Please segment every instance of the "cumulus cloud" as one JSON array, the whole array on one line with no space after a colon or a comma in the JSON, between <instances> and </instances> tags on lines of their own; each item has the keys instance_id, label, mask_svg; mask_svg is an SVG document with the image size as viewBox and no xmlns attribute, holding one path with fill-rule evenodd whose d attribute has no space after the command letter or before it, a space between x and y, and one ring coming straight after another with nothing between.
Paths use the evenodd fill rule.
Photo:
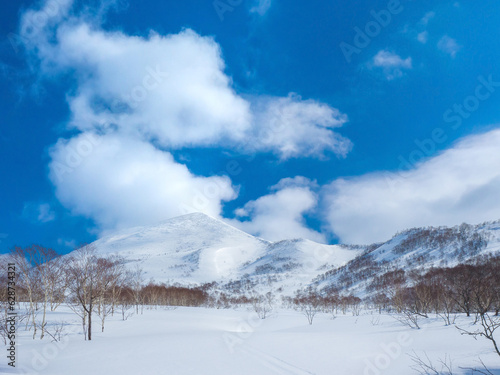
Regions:
<instances>
[{"instance_id":1,"label":"cumulus cloud","mask_svg":"<svg viewBox=\"0 0 500 375\"><path fill-rule=\"evenodd\" d=\"M380 50L374 57L372 61L372 66L378 68L382 69L387 80L391 80L402 77L404 70L408 70L412 68L412 58L410 57L403 59L398 55L394 53L387 50Z\"/></svg>"},{"instance_id":2,"label":"cumulus cloud","mask_svg":"<svg viewBox=\"0 0 500 375\"><path fill-rule=\"evenodd\" d=\"M462 47L458 44L456 40L446 35L439 40L437 45L438 49L448 54L454 59L456 55Z\"/></svg>"},{"instance_id":3,"label":"cumulus cloud","mask_svg":"<svg viewBox=\"0 0 500 375\"><path fill-rule=\"evenodd\" d=\"M331 129L338 126L341 115L337 110L325 104L310 100L279 98L270 99L268 107L252 104L261 101L260 96L244 98L233 91L231 78L225 74L225 66L220 47L211 37L204 37L188 29L177 34L161 35L153 32L147 37L130 36L121 32L106 31L83 17L72 17L60 22L47 22L47 26L37 34L36 43L27 46L44 77L69 73L76 78L76 90L67 97L72 115L70 126L82 131L117 131L149 141L153 140L162 147L171 148L217 146L241 149L243 144L247 150L276 152L281 158L305 156L320 157L325 148L341 155L345 153L344 139ZM285 113L289 118L286 124L286 132L296 132L310 131L311 142L306 144L301 140L288 136L276 137L273 142L266 144L259 138L262 129L268 129L276 119L273 115L275 108L286 104L290 107ZM316 147L314 140L323 143L322 147ZM294 147L297 152L284 151ZM328 115L337 118L327 119Z\"/></svg>"},{"instance_id":4,"label":"cumulus cloud","mask_svg":"<svg viewBox=\"0 0 500 375\"><path fill-rule=\"evenodd\" d=\"M494 130L485 134L466 137L450 149L435 157L417 165L411 170L398 173L375 173L351 179L339 179L324 188L324 201L327 208L326 217L331 229L344 243L369 243L387 240L397 231L412 227L435 225L455 225L464 222L477 223L500 218L500 150L500 130Z\"/></svg>"},{"instance_id":5,"label":"cumulus cloud","mask_svg":"<svg viewBox=\"0 0 500 375\"><path fill-rule=\"evenodd\" d=\"M244 132L250 125L249 104L234 93L230 86L230 78L223 73L224 66L219 47L211 38L201 36L190 30L166 37L154 34L147 38L132 37L119 33L110 33L92 29L89 24L71 25L63 25L58 35L58 43L40 54L41 61L51 61L61 70L75 71L78 81L78 91L67 99L72 111L71 126L83 131L90 130L102 124L113 124L119 131L147 139L155 138L162 146L173 148L213 145L224 139L241 140ZM50 69L56 68L51 64Z\"/></svg>"},{"instance_id":6,"label":"cumulus cloud","mask_svg":"<svg viewBox=\"0 0 500 375\"><path fill-rule=\"evenodd\" d=\"M324 235L309 228L305 222L304 215L313 210L319 201L317 195L314 191L315 183L303 177L282 179L278 184L271 188L271 193L255 200L247 203L243 208L236 211L240 220L228 220L230 224L234 225L247 232L271 241L275 241L292 238L304 238L324 243L325 239ZM240 221L245 218L249 219L246 221Z\"/></svg>"},{"instance_id":7,"label":"cumulus cloud","mask_svg":"<svg viewBox=\"0 0 500 375\"><path fill-rule=\"evenodd\" d=\"M164 219L186 213L199 211L218 217L221 211L222 201L234 199L236 194L228 177L221 176L203 177L193 175L186 166L176 162L170 153L157 149L150 143L124 136L114 135L93 136L94 145L90 145L86 133L67 140L61 140L51 149L50 177L56 187L56 196L62 204L71 209L74 214L93 218L102 230L152 224ZM85 153L76 154L88 143Z\"/></svg>"},{"instance_id":8,"label":"cumulus cloud","mask_svg":"<svg viewBox=\"0 0 500 375\"><path fill-rule=\"evenodd\" d=\"M297 176L292 178L285 178L281 179L278 183L270 187L270 191L277 191L282 190L288 188L298 188L296 187L305 188L311 188L315 189L319 187L316 181L313 181L305 177L301 176Z\"/></svg>"},{"instance_id":9,"label":"cumulus cloud","mask_svg":"<svg viewBox=\"0 0 500 375\"><path fill-rule=\"evenodd\" d=\"M100 7L93 16L91 8L85 7L85 13L78 13L71 0L56 2L49 0L40 8L26 11L22 17L19 34L34 72L38 72L40 81L64 79L69 84L67 98L70 114L67 126L75 135L70 139L60 139L51 152L50 177L56 189L56 195L63 205L77 214L93 218L101 230L152 222L192 211L201 211L219 217L223 202L235 198L237 194L228 177L218 176L196 176L184 165L175 161L169 151L186 147L220 147L246 153L264 152L277 155L281 160L297 157L322 157L329 152L344 157L352 143L334 131L348 119L336 109L314 100L303 100L297 95L278 97L242 96L234 90L231 78L225 72L225 64L220 47L212 37L204 37L189 29L174 34L162 35L152 32L147 36L132 36L120 31L106 31L100 21L106 7ZM270 5L270 1L261 1L255 11L264 12Z\"/></svg>"}]
</instances>

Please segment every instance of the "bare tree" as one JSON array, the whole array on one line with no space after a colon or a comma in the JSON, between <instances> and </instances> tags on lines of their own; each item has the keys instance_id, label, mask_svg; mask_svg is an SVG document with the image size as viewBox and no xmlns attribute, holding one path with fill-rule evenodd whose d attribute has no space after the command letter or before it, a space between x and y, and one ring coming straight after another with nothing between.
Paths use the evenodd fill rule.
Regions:
<instances>
[{"instance_id":1,"label":"bare tree","mask_svg":"<svg viewBox=\"0 0 500 375\"><path fill-rule=\"evenodd\" d=\"M43 339L45 333L45 329L47 324L46 317L47 310L53 302L56 288L60 287L60 283L64 280L63 273L61 269L61 264L58 260L59 256L53 249L43 247L39 245L32 245L31 250L33 257L33 265L37 271L39 281L40 281L41 290L42 320L40 326L41 332L40 339Z\"/></svg>"},{"instance_id":2,"label":"bare tree","mask_svg":"<svg viewBox=\"0 0 500 375\"><path fill-rule=\"evenodd\" d=\"M122 257L114 256L106 259L102 258L98 259L98 263L100 272L100 276L97 282L97 288L100 290L98 300L97 309L98 307L98 315L101 321L101 332L104 332L105 321L108 315L112 312L115 301L115 297L113 291L120 286L124 272L124 261Z\"/></svg>"},{"instance_id":3,"label":"bare tree","mask_svg":"<svg viewBox=\"0 0 500 375\"><path fill-rule=\"evenodd\" d=\"M85 339L92 340L92 314L101 297L105 294L109 286L115 279L113 275L115 263L105 258L98 258L94 245L84 245L73 253L68 266L69 288L73 303L73 308L82 319L82 324L84 331Z\"/></svg>"},{"instance_id":4,"label":"bare tree","mask_svg":"<svg viewBox=\"0 0 500 375\"><path fill-rule=\"evenodd\" d=\"M144 282L144 274L142 269L139 264L136 264L135 267L130 276L130 281L132 289L134 300L137 315L139 312L139 305L143 304L142 294L141 293Z\"/></svg>"},{"instance_id":5,"label":"bare tree","mask_svg":"<svg viewBox=\"0 0 500 375\"><path fill-rule=\"evenodd\" d=\"M52 339L52 341L59 342L60 342L63 337L67 336L67 334L65 331L67 324L65 321L60 321L52 325L52 329L47 329L46 332Z\"/></svg>"},{"instance_id":6,"label":"bare tree","mask_svg":"<svg viewBox=\"0 0 500 375\"><path fill-rule=\"evenodd\" d=\"M320 296L313 292L309 291L309 293L304 295L297 295L294 299L294 303L306 317L310 325L312 325L315 315L320 311L321 301L322 303Z\"/></svg>"},{"instance_id":7,"label":"bare tree","mask_svg":"<svg viewBox=\"0 0 500 375\"><path fill-rule=\"evenodd\" d=\"M453 283L454 287L453 296L455 300L458 307L469 317L473 309L473 297L474 275L474 266L470 265L459 265L448 272L449 281Z\"/></svg>"},{"instance_id":8,"label":"bare tree","mask_svg":"<svg viewBox=\"0 0 500 375\"><path fill-rule=\"evenodd\" d=\"M420 317L420 315L414 313L407 309L404 309L399 313L395 315L394 314L394 318L401 323L413 329L420 329L419 323Z\"/></svg>"},{"instance_id":9,"label":"bare tree","mask_svg":"<svg viewBox=\"0 0 500 375\"><path fill-rule=\"evenodd\" d=\"M26 292L28 303L28 310L29 318L26 323L26 329L28 329L30 323L33 330L33 339L35 339L37 332L37 324L36 319L40 292L38 290L40 286L39 273L35 267L36 261L35 249L31 247L22 248L17 246L10 250L10 258L8 262L15 263L18 271L17 275L18 279L16 284L24 289Z\"/></svg>"},{"instance_id":10,"label":"bare tree","mask_svg":"<svg viewBox=\"0 0 500 375\"><path fill-rule=\"evenodd\" d=\"M431 361L426 353L424 353L425 359L422 358L414 352L409 355L414 364L410 367L414 370L419 374L424 375L453 375L453 365L451 360L447 355L444 360L440 359L438 361L440 365L440 369L435 365Z\"/></svg>"},{"instance_id":11,"label":"bare tree","mask_svg":"<svg viewBox=\"0 0 500 375\"><path fill-rule=\"evenodd\" d=\"M498 344L494 335L495 331L500 327L500 317L490 316L487 312L482 314L478 314L478 319L480 323L480 328L473 331L471 331L458 327L462 335L469 335L475 338L481 336L489 340L492 344L494 348L496 353L500 356L500 350Z\"/></svg>"},{"instance_id":12,"label":"bare tree","mask_svg":"<svg viewBox=\"0 0 500 375\"><path fill-rule=\"evenodd\" d=\"M334 319L335 319L337 314L340 301L338 294L332 294L323 299L324 309L331 314L333 320Z\"/></svg>"},{"instance_id":13,"label":"bare tree","mask_svg":"<svg viewBox=\"0 0 500 375\"><path fill-rule=\"evenodd\" d=\"M266 298L266 296L260 295L256 295L251 298L252 306L254 310L258 315L260 319L265 319L267 315L272 309L272 299Z\"/></svg>"}]
</instances>

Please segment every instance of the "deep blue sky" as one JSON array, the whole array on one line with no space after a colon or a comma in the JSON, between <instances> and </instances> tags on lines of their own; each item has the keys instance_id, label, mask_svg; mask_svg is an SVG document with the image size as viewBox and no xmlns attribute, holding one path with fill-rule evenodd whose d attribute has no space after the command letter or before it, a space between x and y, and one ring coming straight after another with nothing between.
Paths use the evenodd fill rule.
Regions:
<instances>
[{"instance_id":1,"label":"deep blue sky","mask_svg":"<svg viewBox=\"0 0 500 375\"><path fill-rule=\"evenodd\" d=\"M233 217L233 210L269 193L268 189L282 178L304 176L323 186L342 177L359 176L378 171L398 171L401 167L400 155L406 158L416 149L415 141L429 138L436 127L444 129L446 137L428 156L432 157L449 148L462 138L494 129L500 121L500 93L493 93L456 129L442 119L445 111L474 93L480 76L500 79L500 3L492 1L401 1L403 9L348 64L339 46L343 41L352 45L356 27L363 29L373 18L370 11L387 9L388 1L319 1L273 0L265 15L249 11L257 1L246 0L219 19L211 0L158 1L154 0L138 1L121 2L108 12L100 27L105 31L118 30L127 35L147 36L152 29L161 35L175 34L188 27L202 36L212 36L221 49L226 75L232 78L232 88L241 96L268 96L285 97L292 91L303 98L325 103L348 116L349 120L338 132L352 142L353 148L343 159L328 151L322 158L297 158L281 161L268 153L260 153L251 161L234 149L217 147L185 147L171 151L177 161L185 163L193 174L207 176L218 174L229 160L236 158L242 167L240 175L231 177L234 185L240 185L239 197L225 204L222 212L225 217ZM8 40L11 33L18 33L19 17L26 8L39 6L35 1L6 2L0 17L1 100L0 105L0 213L1 253L14 245L24 245L37 242L66 253L76 244L98 238L94 217L75 214L57 199L53 182L48 178L50 158L47 150L61 138L68 138L74 134L65 125L70 113L65 97L75 89L73 79L64 75L52 80L38 81L37 73L29 71L28 58L22 49L16 51ZM394 65L374 66L374 59L383 50L398 61ZM305 219L312 229L321 231L324 226L323 215L306 215ZM50 210L45 219L40 220L40 204ZM327 236L329 242L336 242L336 232ZM422 19L430 14L427 25Z\"/></svg>"}]
</instances>

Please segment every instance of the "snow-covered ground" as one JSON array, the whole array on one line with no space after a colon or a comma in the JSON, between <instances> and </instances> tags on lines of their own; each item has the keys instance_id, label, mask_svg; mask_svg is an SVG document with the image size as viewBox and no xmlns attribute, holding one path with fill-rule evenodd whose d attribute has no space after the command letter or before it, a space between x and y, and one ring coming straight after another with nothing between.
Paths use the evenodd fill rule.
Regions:
<instances>
[{"instance_id":1,"label":"snow-covered ground","mask_svg":"<svg viewBox=\"0 0 500 375\"><path fill-rule=\"evenodd\" d=\"M389 315L379 315L375 312L363 311L360 316L340 315L334 320L329 314L319 313L311 326L300 312L289 310L274 310L266 320L259 320L254 313L243 308L224 310L193 308L146 310L123 321L119 315L110 318L104 333L100 332L98 317L94 318L95 329L92 341L84 341L77 316L64 306L50 314L50 322L66 321L73 324L66 328L67 336L59 343L51 342L50 338L32 340L30 333L18 328L20 335L17 360L25 374L68 375L118 375L157 374L180 375L186 374L217 375L315 374L336 375L419 374L411 368L412 361L409 355L415 353L424 359L428 358L440 369L439 360L451 359L456 374L470 373L458 367L478 367L480 357L495 374L500 374L500 360L487 340L464 336L453 326L446 327L439 318L430 318L422 321L422 330L416 330L406 327ZM465 328L474 318L459 317L456 324ZM2 360L0 367L0 373L9 373Z\"/></svg>"}]
</instances>

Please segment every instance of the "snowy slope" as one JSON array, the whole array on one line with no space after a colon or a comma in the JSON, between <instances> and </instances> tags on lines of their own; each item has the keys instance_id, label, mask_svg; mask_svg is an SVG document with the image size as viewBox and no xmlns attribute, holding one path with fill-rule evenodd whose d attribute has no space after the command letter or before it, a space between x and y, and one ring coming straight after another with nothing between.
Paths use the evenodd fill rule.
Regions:
<instances>
[{"instance_id":1,"label":"snowy slope","mask_svg":"<svg viewBox=\"0 0 500 375\"><path fill-rule=\"evenodd\" d=\"M293 288L308 283L326 267L338 267L353 259L360 254L360 250L348 250L339 246L325 245L302 239L286 240L273 243L254 237L219 220L201 213L193 213L168 220L154 226L137 227L125 230L102 238L93 243L100 254L106 255L115 254L123 256L126 260L128 266L132 268L137 264L143 269L147 280L152 278L157 282L202 283L216 281L238 280L246 276L257 278L269 275L279 275L278 280L294 279L291 283L277 283L281 286L286 284Z\"/></svg>"},{"instance_id":2,"label":"snowy slope","mask_svg":"<svg viewBox=\"0 0 500 375\"><path fill-rule=\"evenodd\" d=\"M315 283L320 289L328 289L335 287L353 292L357 295L363 297L369 294L366 289L374 277L398 269L402 269L406 271L417 270L424 271L434 267L452 267L486 255L500 255L500 220L476 225L463 224L455 227L444 227L414 228L397 234L390 240L382 244L372 245L361 255L340 268L333 267L316 278Z\"/></svg>"},{"instance_id":3,"label":"snowy slope","mask_svg":"<svg viewBox=\"0 0 500 375\"><path fill-rule=\"evenodd\" d=\"M101 254L118 254L126 258L130 266L137 263L142 267L148 279L153 278L158 282L170 280L182 281L207 282L232 277L238 277L237 272L243 264L253 261L263 255L268 242L249 235L216 219L200 213L193 213L168 220L154 226L137 227L125 230L100 239L93 243Z\"/></svg>"},{"instance_id":4,"label":"snowy slope","mask_svg":"<svg viewBox=\"0 0 500 375\"><path fill-rule=\"evenodd\" d=\"M351 249L337 245L327 245L321 244L305 239L295 239L291 240L284 240L269 244L267 248L266 254L247 266L243 271L246 275L251 275L250 278L255 280L260 278L260 284L266 284L270 278L273 282L274 289L281 289L282 293L287 295L291 295L298 289L306 287L311 284L311 281L319 274L330 268L337 268L348 263L362 253L363 248Z\"/></svg>"},{"instance_id":5,"label":"snowy slope","mask_svg":"<svg viewBox=\"0 0 500 375\"><path fill-rule=\"evenodd\" d=\"M198 284L215 281L232 286L234 292L242 292L236 282L240 281L261 291L278 290L284 294L293 294L296 290L312 285L325 290L333 287L352 292L360 296L366 296L368 287L374 277L398 268L407 270L451 266L465 262L475 257L488 254L498 254L500 250L500 221L473 226L465 224L451 228L445 227L413 228L397 234L386 243L363 246L326 245L303 239L288 239L276 242L270 242L254 237L219 220L200 213L195 213L174 218L153 226L131 228L100 239L93 243L101 254L118 254L124 257L131 268L138 263L145 273L146 280L153 279L157 282L178 282L184 284Z\"/></svg>"}]
</instances>

